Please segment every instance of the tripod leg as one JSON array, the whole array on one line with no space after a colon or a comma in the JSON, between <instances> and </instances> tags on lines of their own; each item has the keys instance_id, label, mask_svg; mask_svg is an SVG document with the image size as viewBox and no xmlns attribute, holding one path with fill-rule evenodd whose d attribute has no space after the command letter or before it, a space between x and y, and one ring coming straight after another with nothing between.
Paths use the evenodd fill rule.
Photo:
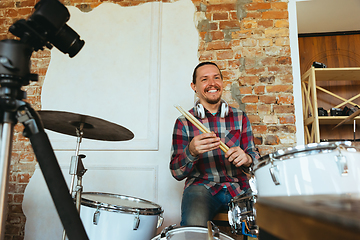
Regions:
<instances>
[{"instance_id":1,"label":"tripod leg","mask_svg":"<svg viewBox=\"0 0 360 240\"><path fill-rule=\"evenodd\" d=\"M51 145L45 132L41 132L31 136L30 139L32 145L36 156L45 179L52 197L58 213L68 236L72 240L77 240L88 239L76 208L72 198L69 193L69 190L67 186L59 165L57 161Z\"/></svg>"},{"instance_id":2,"label":"tripod leg","mask_svg":"<svg viewBox=\"0 0 360 240\"><path fill-rule=\"evenodd\" d=\"M0 174L0 184L1 188L0 197L0 212L1 216L0 221L0 239L4 239L5 231L5 224L7 217L8 193L8 187L9 177L12 146L13 127L13 123L3 123L1 125L1 130L0 135L1 133L0 164L1 171Z\"/></svg>"},{"instance_id":3,"label":"tripod leg","mask_svg":"<svg viewBox=\"0 0 360 240\"><path fill-rule=\"evenodd\" d=\"M70 240L89 240L72 198L63 175L48 137L43 128L40 118L37 113L34 111L28 103L20 109L19 107L17 117L19 121L25 125L24 136L29 138L36 157L50 193L58 214L69 239Z\"/></svg>"}]
</instances>

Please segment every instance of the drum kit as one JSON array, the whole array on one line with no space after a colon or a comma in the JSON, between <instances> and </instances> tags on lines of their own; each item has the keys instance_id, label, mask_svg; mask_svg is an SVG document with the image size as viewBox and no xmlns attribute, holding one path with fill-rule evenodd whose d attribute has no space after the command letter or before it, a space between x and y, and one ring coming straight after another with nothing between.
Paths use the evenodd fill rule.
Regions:
<instances>
[{"instance_id":1,"label":"drum kit","mask_svg":"<svg viewBox=\"0 0 360 240\"><path fill-rule=\"evenodd\" d=\"M95 192L82 192L82 178L86 171L82 162L83 155L79 154L80 144L83 138L107 141L123 141L132 139L135 135L129 130L116 124L94 117L74 113L55 111L38 111L45 128L60 133L77 137L76 155L71 158L70 169L71 179L70 193L73 197L86 231L90 239L116 239L120 235L125 239L146 239L159 240L163 239L182 240L212 237L206 239L233 239L220 231L211 221L209 227L176 227L172 225L163 229L159 235L155 236L157 229L162 225L164 212L161 206L152 202L139 198L109 193ZM256 212L255 205L257 197L327 194L344 194L360 191L360 183L358 179L360 168L357 160L360 150L353 142L328 142L314 143L302 146L298 146L276 151L260 158L251 171L250 183L252 190L233 198L229 204L228 219L230 227L234 233L256 238L259 232L256 222ZM74 188L75 175L77 179L77 184ZM62 238L65 239L65 232Z\"/></svg>"}]
</instances>

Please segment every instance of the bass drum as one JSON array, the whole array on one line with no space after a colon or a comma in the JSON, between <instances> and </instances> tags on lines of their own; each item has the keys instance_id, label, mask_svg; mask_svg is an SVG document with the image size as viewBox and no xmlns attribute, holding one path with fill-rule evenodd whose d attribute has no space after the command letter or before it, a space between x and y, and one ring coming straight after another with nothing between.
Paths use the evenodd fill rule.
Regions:
<instances>
[{"instance_id":1,"label":"bass drum","mask_svg":"<svg viewBox=\"0 0 360 240\"><path fill-rule=\"evenodd\" d=\"M154 240L158 240L162 239L171 240L194 240L209 239L208 234L208 229L204 227L179 227L173 228L173 226L169 226L162 231L162 233L151 239ZM214 239L229 240L234 240L234 239L220 232L217 232L219 233L213 231L213 233ZM216 234L220 235L216 239Z\"/></svg>"},{"instance_id":2,"label":"bass drum","mask_svg":"<svg viewBox=\"0 0 360 240\"><path fill-rule=\"evenodd\" d=\"M351 142L321 142L280 150L276 152L260 158L258 163L254 167L254 173L256 178L257 192L258 197L265 196L282 196L305 195L336 194L340 194L360 192L360 149Z\"/></svg>"},{"instance_id":3,"label":"bass drum","mask_svg":"<svg viewBox=\"0 0 360 240\"><path fill-rule=\"evenodd\" d=\"M98 240L102 239L111 240L127 239L148 240L155 236L157 228L161 225L163 219L162 215L163 211L161 207L158 205L149 201L133 197L126 196L107 193L91 192L83 192L81 199L81 208L80 215L87 234L90 240Z\"/></svg>"}]
</instances>

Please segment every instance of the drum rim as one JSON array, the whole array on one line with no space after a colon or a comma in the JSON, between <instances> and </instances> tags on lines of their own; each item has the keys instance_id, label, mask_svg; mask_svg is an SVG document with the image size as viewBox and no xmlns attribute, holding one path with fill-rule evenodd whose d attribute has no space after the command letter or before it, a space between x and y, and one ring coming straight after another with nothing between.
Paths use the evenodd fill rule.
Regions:
<instances>
[{"instance_id":1,"label":"drum rim","mask_svg":"<svg viewBox=\"0 0 360 240\"><path fill-rule=\"evenodd\" d=\"M192 226L176 226L172 229L168 231L169 233L174 232L178 232L182 229L201 229L207 232L209 230L206 227L194 225ZM220 230L219 231L220 234L225 236L229 238L229 240L235 240L235 239L228 235L224 232ZM152 239L152 240L159 239L161 239L157 237L160 237L161 234L159 234Z\"/></svg>"},{"instance_id":2,"label":"drum rim","mask_svg":"<svg viewBox=\"0 0 360 240\"><path fill-rule=\"evenodd\" d=\"M83 192L82 194L81 201L81 205L82 205L97 209L102 210L113 212L127 213L131 214L148 215L158 215L163 213L164 211L161 206L155 203L141 198L124 195L110 193L98 192ZM156 206L156 208L142 208L132 207L120 206L112 204L100 202L93 200L83 198L84 195L94 195L101 196L99 195L105 196L109 196L124 199L133 199L139 202L142 202Z\"/></svg>"},{"instance_id":3,"label":"drum rim","mask_svg":"<svg viewBox=\"0 0 360 240\"><path fill-rule=\"evenodd\" d=\"M270 155L272 155L272 159L276 161L280 161L285 160L292 158L291 155L295 154L296 153L300 153L314 151L316 150L321 151L329 150L329 152L335 150L340 146L346 148L352 147L356 149L357 148L360 152L360 147L352 146L352 141L338 141L336 142L328 142L312 143L305 145L301 145L278 150L273 153L264 156L259 159L258 163L254 165L253 170L254 171L266 165L270 162Z\"/></svg>"}]
</instances>

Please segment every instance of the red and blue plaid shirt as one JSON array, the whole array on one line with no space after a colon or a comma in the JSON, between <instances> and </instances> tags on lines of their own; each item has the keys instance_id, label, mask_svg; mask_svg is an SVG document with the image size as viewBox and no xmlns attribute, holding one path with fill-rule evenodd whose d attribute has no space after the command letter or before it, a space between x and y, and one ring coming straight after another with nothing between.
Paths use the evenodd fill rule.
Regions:
<instances>
[{"instance_id":1,"label":"red and blue plaid shirt","mask_svg":"<svg viewBox=\"0 0 360 240\"><path fill-rule=\"evenodd\" d=\"M213 196L226 186L233 197L240 194L242 190L245 190L249 188L248 176L242 170L243 167L236 167L226 159L223 151L219 148L199 155L193 158L189 151L188 146L193 137L202 134L197 128L183 116L180 116L175 123L173 134L170 168L172 174L174 178L180 181L186 178L185 188L191 185L203 185L208 188ZM220 108L216 115L213 115L205 109L206 118L202 119L198 118L209 130L213 132L229 147L233 147L238 146L253 158L253 165L260 157L258 150L255 146L251 126L249 120L244 112L235 108L229 107L229 114L224 118L220 118ZM194 115L194 111L192 108L189 112Z\"/></svg>"}]
</instances>

